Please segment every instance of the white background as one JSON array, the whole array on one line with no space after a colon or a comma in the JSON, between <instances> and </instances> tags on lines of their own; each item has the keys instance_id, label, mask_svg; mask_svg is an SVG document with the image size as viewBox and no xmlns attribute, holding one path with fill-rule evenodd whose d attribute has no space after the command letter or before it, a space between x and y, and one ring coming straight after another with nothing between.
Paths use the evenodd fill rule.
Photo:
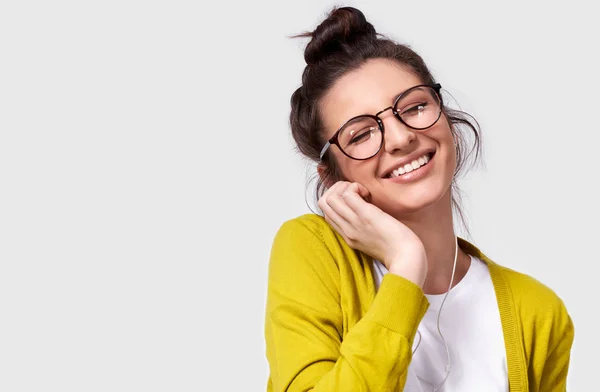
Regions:
<instances>
[{"instance_id":1,"label":"white background","mask_svg":"<svg viewBox=\"0 0 600 392\"><path fill-rule=\"evenodd\" d=\"M290 95L300 82L305 41L286 38L315 27L334 3L319 1L225 1L206 4L196 1L82 1L5 1L0 6L0 391L264 391L268 372L264 351L263 323L268 260L272 238L282 222L309 211L305 202L307 165L293 149L288 123ZM445 2L353 1L380 32L410 45L423 56L437 79L482 124L486 166L462 181L473 241L495 261L531 275L553 288L564 300L577 327L569 378L569 390L587 390L596 384L599 346L597 315L599 208L598 173L599 33L594 2L459 1Z\"/></svg>"}]
</instances>

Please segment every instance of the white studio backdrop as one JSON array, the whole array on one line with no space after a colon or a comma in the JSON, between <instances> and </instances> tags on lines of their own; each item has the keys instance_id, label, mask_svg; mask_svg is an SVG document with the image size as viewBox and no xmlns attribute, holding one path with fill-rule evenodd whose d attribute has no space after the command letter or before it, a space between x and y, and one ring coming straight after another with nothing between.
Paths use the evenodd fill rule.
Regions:
<instances>
[{"instance_id":1,"label":"white studio backdrop","mask_svg":"<svg viewBox=\"0 0 600 392\"><path fill-rule=\"evenodd\" d=\"M440 84L482 125L486 167L473 172L461 182L473 241L497 262L532 275L551 287L564 299L577 327L569 378L569 390L587 390L596 383L595 359L599 349L594 300L598 277L599 164L596 156L599 143L599 31L593 2L506 1L502 2L304 1L208 2L202 1L2 2L0 12L0 391L263 391L268 376L263 330L268 260L272 238L282 222L309 211L305 201L308 163L294 152L288 122L290 96L301 80L304 41L287 37L314 28L334 4L358 6L381 33L410 45L423 56Z\"/></svg>"}]
</instances>

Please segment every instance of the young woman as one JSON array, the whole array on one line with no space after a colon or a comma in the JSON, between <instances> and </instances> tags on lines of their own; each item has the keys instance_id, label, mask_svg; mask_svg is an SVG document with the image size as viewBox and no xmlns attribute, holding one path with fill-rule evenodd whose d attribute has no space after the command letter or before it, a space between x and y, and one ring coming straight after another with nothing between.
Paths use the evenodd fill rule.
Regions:
<instances>
[{"instance_id":1,"label":"young woman","mask_svg":"<svg viewBox=\"0 0 600 392\"><path fill-rule=\"evenodd\" d=\"M535 279L496 264L473 245L455 236L452 207L455 195L454 181L467 156L465 129L475 136L474 152L478 152L478 126L467 114L445 107L438 84L419 55L406 46L381 37L358 9L346 7L334 9L312 34L305 51L306 66L301 85L291 97L291 129L300 152L317 162L320 180L318 204L324 215L308 214L285 222L275 236L270 261L265 333L270 375L267 390L280 392L319 391L486 391L564 391L574 333L572 321L562 301L554 292Z\"/></svg>"}]
</instances>

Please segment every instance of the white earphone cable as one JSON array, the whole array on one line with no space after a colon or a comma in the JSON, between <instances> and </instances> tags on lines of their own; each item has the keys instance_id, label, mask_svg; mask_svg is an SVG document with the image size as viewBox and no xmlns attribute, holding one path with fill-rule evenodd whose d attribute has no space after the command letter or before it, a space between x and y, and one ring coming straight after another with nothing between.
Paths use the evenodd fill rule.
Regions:
<instances>
[{"instance_id":1,"label":"white earphone cable","mask_svg":"<svg viewBox=\"0 0 600 392\"><path fill-rule=\"evenodd\" d=\"M451 291L454 279L455 271L457 263L458 251L458 237L455 237L456 239L455 251L453 267L450 283L447 291L443 299L438 312L437 321L437 326L438 332L444 344L446 350L447 358L447 362L445 370L445 376L441 383L438 386L434 387L433 392L437 392L443 385L447 379L450 373L451 367L450 351L446 341L441 331L440 326L440 318L442 309L448 295ZM418 330L419 340L413 352L413 356L421 343L421 335ZM417 374L417 378L421 379Z\"/></svg>"}]
</instances>

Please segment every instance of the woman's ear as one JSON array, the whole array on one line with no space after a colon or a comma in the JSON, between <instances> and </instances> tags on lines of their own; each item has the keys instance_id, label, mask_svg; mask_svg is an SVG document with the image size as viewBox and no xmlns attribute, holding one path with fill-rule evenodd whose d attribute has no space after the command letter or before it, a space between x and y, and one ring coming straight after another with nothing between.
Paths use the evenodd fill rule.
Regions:
<instances>
[{"instance_id":1,"label":"woman's ear","mask_svg":"<svg viewBox=\"0 0 600 392\"><path fill-rule=\"evenodd\" d=\"M320 163L317 166L317 171L320 178L322 182L326 188L330 188L334 183L334 182L330 173L329 176L327 172L329 168L324 164Z\"/></svg>"}]
</instances>

